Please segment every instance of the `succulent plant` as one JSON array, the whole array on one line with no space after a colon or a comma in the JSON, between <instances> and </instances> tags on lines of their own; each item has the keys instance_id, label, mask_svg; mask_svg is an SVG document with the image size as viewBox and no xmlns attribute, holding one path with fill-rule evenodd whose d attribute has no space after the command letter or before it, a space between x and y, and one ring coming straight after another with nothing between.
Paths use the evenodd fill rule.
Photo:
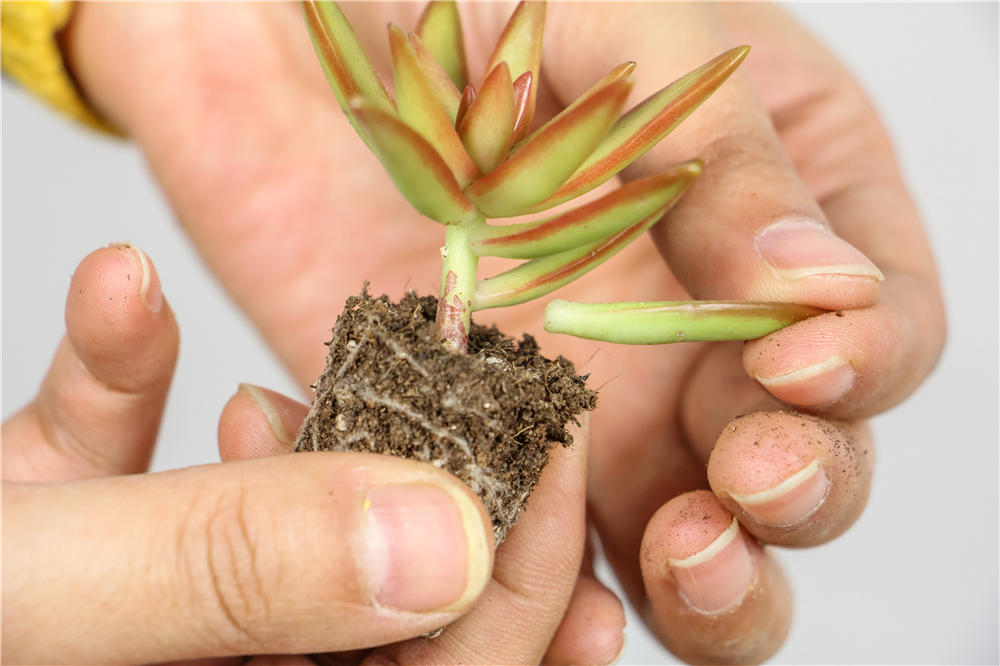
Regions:
<instances>
[{"instance_id":1,"label":"succulent plant","mask_svg":"<svg viewBox=\"0 0 1000 666\"><path fill-rule=\"evenodd\" d=\"M663 173L637 180L585 205L541 220L492 226L487 220L537 213L572 200L609 180L659 142L726 80L750 51L747 46L731 49L672 83L623 114L635 63L627 62L612 70L554 118L532 131L546 9L544 2L520 2L497 43L478 87L469 83L460 20L455 2L434 0L427 6L414 33L388 26L396 99L389 94L336 2L305 1L304 9L314 46L332 89L351 124L388 171L401 193L419 213L446 226L437 326L441 339L455 350L465 351L472 311L517 304L547 294L598 266L657 223L701 172L700 159L681 164ZM546 310L545 329L590 338L636 344L757 338L820 311L792 304L724 302L580 304L554 300ZM482 255L526 260L494 278L477 279L477 267Z\"/></svg>"}]
</instances>

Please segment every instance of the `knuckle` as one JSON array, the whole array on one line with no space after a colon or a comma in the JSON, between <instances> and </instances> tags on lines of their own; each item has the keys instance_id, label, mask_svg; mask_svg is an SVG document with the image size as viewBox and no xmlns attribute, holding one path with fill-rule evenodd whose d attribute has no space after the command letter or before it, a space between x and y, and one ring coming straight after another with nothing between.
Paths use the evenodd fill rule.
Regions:
<instances>
[{"instance_id":1,"label":"knuckle","mask_svg":"<svg viewBox=\"0 0 1000 666\"><path fill-rule=\"evenodd\" d=\"M264 569L260 565L262 545L268 540L260 521L251 521L247 487L237 484L215 492L214 501L205 503L191 512L202 515L192 516L181 528L186 535L179 540L180 555L184 571L181 579L187 581L194 607L203 610L202 629L209 634L208 640L213 644L227 646L238 653L264 648L267 642L266 629L270 622L271 613L268 590L276 589L274 581L265 579ZM268 568L275 572L279 567Z\"/></svg>"}]
</instances>

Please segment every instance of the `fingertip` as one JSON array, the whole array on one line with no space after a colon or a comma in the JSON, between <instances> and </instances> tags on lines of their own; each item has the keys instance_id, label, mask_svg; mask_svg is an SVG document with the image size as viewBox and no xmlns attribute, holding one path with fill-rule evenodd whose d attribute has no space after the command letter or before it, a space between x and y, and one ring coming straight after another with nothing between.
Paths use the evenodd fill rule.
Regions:
<instances>
[{"instance_id":1,"label":"fingertip","mask_svg":"<svg viewBox=\"0 0 1000 666\"><path fill-rule=\"evenodd\" d=\"M679 657L693 663L754 663L766 659L779 648L789 630L791 613L790 591L780 569L752 538L744 532L731 513L708 491L696 491L676 497L662 507L648 524L641 551L641 567L650 612L647 617L668 648Z\"/></svg>"},{"instance_id":2,"label":"fingertip","mask_svg":"<svg viewBox=\"0 0 1000 666\"><path fill-rule=\"evenodd\" d=\"M708 475L710 485L723 504L736 515L748 530L762 540L786 546L809 546L825 542L845 531L859 516L866 502L870 487L872 458L866 432L861 428L852 428L809 416L784 412L755 412L734 420L720 436L709 460Z\"/></svg>"},{"instance_id":3,"label":"fingertip","mask_svg":"<svg viewBox=\"0 0 1000 666\"><path fill-rule=\"evenodd\" d=\"M543 664L612 664L623 651L625 639L625 617L623 605L616 595L595 578L583 574L578 580L565 615L548 648Z\"/></svg>"},{"instance_id":4,"label":"fingertip","mask_svg":"<svg viewBox=\"0 0 1000 666\"><path fill-rule=\"evenodd\" d=\"M262 387L243 383L226 404L220 416L218 431L220 456L223 461L270 456L292 452L296 435L309 409L306 405L278 393Z\"/></svg>"},{"instance_id":5,"label":"fingertip","mask_svg":"<svg viewBox=\"0 0 1000 666\"><path fill-rule=\"evenodd\" d=\"M117 244L94 251L82 260L72 278L66 305L67 335L77 355L97 379L117 389L132 391L145 385L164 374L170 376L178 352L179 336L173 316L164 305L159 277L153 264L141 250L129 244Z\"/></svg>"}]
</instances>

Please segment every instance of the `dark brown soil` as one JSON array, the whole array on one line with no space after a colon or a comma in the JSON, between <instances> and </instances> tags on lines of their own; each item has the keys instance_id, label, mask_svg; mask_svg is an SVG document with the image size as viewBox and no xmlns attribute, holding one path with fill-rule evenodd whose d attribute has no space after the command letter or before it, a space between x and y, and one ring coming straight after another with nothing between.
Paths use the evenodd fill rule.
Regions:
<instances>
[{"instance_id":1,"label":"dark brown soil","mask_svg":"<svg viewBox=\"0 0 1000 666\"><path fill-rule=\"evenodd\" d=\"M314 388L316 393L313 406L296 440L296 451L327 450L377 452L430 462L460 477L481 497L492 518L496 543L501 543L522 510L548 459L549 448L555 443L570 445L573 439L564 427L583 411L595 408L596 396L576 374L572 363L561 357L554 361L540 356L535 340L526 334L519 343L494 329L473 324L466 356L449 351L436 338L433 320L438 307L436 297L418 297L411 292L396 304L383 295L375 300L366 294L350 297L334 328L326 368Z\"/></svg>"}]
</instances>

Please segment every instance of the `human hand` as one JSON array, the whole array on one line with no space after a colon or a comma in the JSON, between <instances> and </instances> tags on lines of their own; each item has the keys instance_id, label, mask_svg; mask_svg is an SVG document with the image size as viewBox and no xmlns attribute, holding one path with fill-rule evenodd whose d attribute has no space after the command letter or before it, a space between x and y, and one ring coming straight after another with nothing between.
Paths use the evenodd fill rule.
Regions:
<instances>
[{"instance_id":1,"label":"human hand","mask_svg":"<svg viewBox=\"0 0 1000 666\"><path fill-rule=\"evenodd\" d=\"M359 454L299 454L283 457L307 407L263 389L244 386L224 408L218 429L224 463L145 476L177 355L178 329L152 263L140 249L122 245L98 250L84 259L73 277L66 305L67 332L36 399L3 424L4 602L4 659L12 663L135 663L234 655L358 650L403 640L373 655L466 655L471 648L489 655L489 626L554 618L545 635L531 628L499 654L533 660L544 650L569 598L583 541L583 483L586 435L580 432L577 451L555 451L520 531L505 543L493 569L492 529L481 503L462 482L431 466L390 457ZM436 641L406 640L452 622L472 607ZM573 659L556 638L549 650L560 659ZM559 635L580 633L582 625L567 621ZM266 663L304 663L304 657L283 657ZM362 652L335 655L343 661L358 661ZM578 651L580 640L564 646Z\"/></svg>"},{"instance_id":2,"label":"human hand","mask_svg":"<svg viewBox=\"0 0 1000 666\"><path fill-rule=\"evenodd\" d=\"M541 118L622 60L638 60L636 99L735 43L750 43L755 48L739 74L669 139L630 170L630 178L700 153L708 163L701 179L653 236L674 272L665 271L653 246L637 247L565 292L589 300L764 297L851 311L812 319L749 345L647 349L612 348L542 336L543 346L585 361L598 386L610 379L592 423L595 441L590 503L609 558L653 629L687 659L761 659L777 647L787 628L790 601L776 568L742 531L755 591L724 612L705 615L677 594L678 579L663 562L693 552L723 533L733 509L749 533L766 542L809 545L832 537L856 519L867 493L870 441L860 420L899 401L924 377L937 355L943 328L936 278L919 222L894 166L884 131L855 86L835 61L774 8L759 6L719 8L615 4L614 8L551 6L548 26ZM263 6L233 14L219 7L95 8L78 16L78 74L93 97L142 144L164 188L206 259L304 385L313 380L322 365L322 341L344 297L368 277L377 291L398 292L406 285L434 290L439 237L411 212L344 121L322 79L295 9ZM820 509L794 527L769 527L736 505L731 495L753 495L807 466L815 457L830 486ZM887 279L880 285L863 259L832 240L806 263L820 271L795 275L794 255L773 253L769 264L758 251L757 232L790 215L825 221L879 266ZM780 407L740 366L769 381L772 396L831 419L848 420L847 446L820 421L770 413L745 421L716 447L716 439L733 417L749 410ZM347 6L371 53L384 53L384 19L412 26L420 7ZM508 10L475 6L468 13L467 43L490 45ZM496 316L510 330L537 327L541 314L530 304ZM731 568L699 582L735 598L748 585ZM700 502L712 509L708 527L673 519ZM813 377L792 371L835 358ZM682 494L709 484L719 497ZM474 72L488 55L473 50L469 61ZM858 475L841 475L839 463L857 463ZM786 439L771 436L777 426L785 426ZM771 515L771 522L795 522L787 516ZM142 83L155 77L160 85L152 90ZM853 265L839 275L831 265Z\"/></svg>"}]
</instances>

